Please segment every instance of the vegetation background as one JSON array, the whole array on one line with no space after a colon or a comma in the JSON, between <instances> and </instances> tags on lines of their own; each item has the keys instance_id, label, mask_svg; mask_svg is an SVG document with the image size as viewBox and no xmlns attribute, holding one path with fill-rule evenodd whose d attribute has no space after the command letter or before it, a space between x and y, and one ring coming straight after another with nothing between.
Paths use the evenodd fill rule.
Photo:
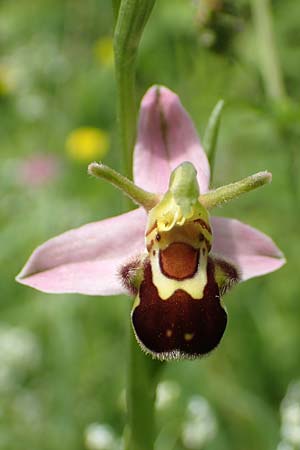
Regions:
<instances>
[{"instance_id":1,"label":"vegetation background","mask_svg":"<svg viewBox=\"0 0 300 450\"><path fill-rule=\"evenodd\" d=\"M111 48L113 20L110 0L24 0L20 2L0 0L0 190L1 249L0 254L1 299L0 341L0 448L7 450L29 449L34 450L113 450L119 448L125 422L124 391L126 372L126 336L128 332L128 300L120 297L101 298L72 295L47 295L17 284L14 278L34 248L52 236L85 223L117 214L122 211L122 196L112 186L86 176L89 159L101 159L110 140L104 162L121 171L116 132L115 87ZM262 74L259 56L262 44L257 35L250 2L246 0L223 1L159 0L146 28L139 55L137 73L139 100L147 88L154 83L165 84L178 93L202 136L212 108L221 97L226 101L220 133L214 175L214 187L265 169L273 172L273 183L217 211L221 215L238 218L270 234L287 256L287 265L277 272L240 285L224 298L229 314L229 325L221 346L208 357L197 361L167 363L159 390L156 450L204 449L211 450L288 450L300 448L300 329L299 306L299 214L300 56L300 3L293 0L271 2L276 43L287 95L273 99ZM95 148L89 149L89 139L73 132L83 127L97 128Z\"/></svg>"}]
</instances>

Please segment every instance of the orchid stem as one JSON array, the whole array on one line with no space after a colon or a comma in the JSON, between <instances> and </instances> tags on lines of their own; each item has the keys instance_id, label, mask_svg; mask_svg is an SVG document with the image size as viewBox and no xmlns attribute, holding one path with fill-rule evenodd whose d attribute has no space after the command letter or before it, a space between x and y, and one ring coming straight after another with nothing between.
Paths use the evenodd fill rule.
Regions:
<instances>
[{"instance_id":1,"label":"orchid stem","mask_svg":"<svg viewBox=\"0 0 300 450\"><path fill-rule=\"evenodd\" d=\"M111 168L103 164L99 164L95 162L89 165L88 170L89 174L102 179L106 180L119 189L129 198L135 203L143 207L147 211L153 208L159 201L159 199L157 195L146 191L141 188L137 186L130 180L117 172Z\"/></svg>"},{"instance_id":2,"label":"orchid stem","mask_svg":"<svg viewBox=\"0 0 300 450\"><path fill-rule=\"evenodd\" d=\"M251 0L251 4L254 24L256 32L258 43L257 47L259 52L260 58L261 73L263 78L265 89L268 96L274 100L282 100L286 95L283 77L276 48L276 42L273 30L273 27L270 0Z\"/></svg>"},{"instance_id":3,"label":"orchid stem","mask_svg":"<svg viewBox=\"0 0 300 450\"><path fill-rule=\"evenodd\" d=\"M200 196L199 201L205 208L210 209L214 207L220 206L236 198L245 193L255 189L271 182L272 176L270 172L264 171L255 174L236 182L216 189Z\"/></svg>"},{"instance_id":4,"label":"orchid stem","mask_svg":"<svg viewBox=\"0 0 300 450\"><path fill-rule=\"evenodd\" d=\"M122 0L118 3L116 0L114 5L119 4L118 15L114 36L114 45L117 91L117 115L121 145L123 150L123 164L128 177L132 178L132 154L135 141L137 116L136 107L135 68L138 48L144 28L154 5L155 0Z\"/></svg>"},{"instance_id":5,"label":"orchid stem","mask_svg":"<svg viewBox=\"0 0 300 450\"><path fill-rule=\"evenodd\" d=\"M120 6L121 0L112 0L112 6L114 17L114 21L116 25L116 23L118 18L118 14Z\"/></svg>"},{"instance_id":6,"label":"orchid stem","mask_svg":"<svg viewBox=\"0 0 300 450\"><path fill-rule=\"evenodd\" d=\"M155 405L156 389L160 371L162 367L163 363L144 354L139 347L136 341L134 334L130 331L129 342L128 386L127 389L127 403L129 418L129 427L125 437L125 450L153 450L156 433L155 426Z\"/></svg>"},{"instance_id":7,"label":"orchid stem","mask_svg":"<svg viewBox=\"0 0 300 450\"><path fill-rule=\"evenodd\" d=\"M267 96L274 101L276 107L280 106L285 108L289 108L292 102L287 93L285 85L284 78L277 49L273 26L273 22L272 5L270 0L251 0L251 4L253 17L253 21L258 41L258 47L260 50L260 69L264 85L264 89ZM282 127L282 124L278 123L277 124L284 147L287 147L284 153L286 158L287 174L291 198L297 213L297 221L300 214L299 201L299 193L298 178L295 172L295 154L292 142L295 135L289 128L289 124Z\"/></svg>"},{"instance_id":8,"label":"orchid stem","mask_svg":"<svg viewBox=\"0 0 300 450\"><path fill-rule=\"evenodd\" d=\"M132 178L132 156L136 133L136 124L137 120L136 105L135 72L135 66L138 48L144 28L154 5L155 0L121 0L121 2L114 0L114 5L119 4L118 14L114 37L115 67L117 90L117 113L120 141L122 147L124 172L128 178ZM153 450L155 436L154 413L154 405L157 381L157 370L161 365L144 354L139 347L133 335L132 328L129 332L127 392L128 422L127 432L125 436L125 450Z\"/></svg>"}]
</instances>

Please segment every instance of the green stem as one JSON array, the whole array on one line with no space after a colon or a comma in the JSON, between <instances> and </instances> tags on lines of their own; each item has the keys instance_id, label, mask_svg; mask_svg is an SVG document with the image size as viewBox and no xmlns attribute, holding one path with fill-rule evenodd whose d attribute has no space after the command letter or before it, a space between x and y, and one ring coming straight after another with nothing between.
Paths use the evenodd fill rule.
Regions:
<instances>
[{"instance_id":1,"label":"green stem","mask_svg":"<svg viewBox=\"0 0 300 450\"><path fill-rule=\"evenodd\" d=\"M160 371L162 367L163 363L153 359L142 352L138 345L133 332L130 332L129 341L128 381L127 394L127 404L129 419L129 427L125 436L125 450L153 450L156 435L155 422L155 403L156 389Z\"/></svg>"},{"instance_id":2,"label":"green stem","mask_svg":"<svg viewBox=\"0 0 300 450\"><path fill-rule=\"evenodd\" d=\"M292 206L297 225L298 226L300 215L300 193L298 183L298 175L297 156L298 140L298 136L293 135L292 133L284 129L281 134L282 140L283 145L287 147L288 151L286 153L286 166L288 182L287 185L290 192Z\"/></svg>"},{"instance_id":3,"label":"green stem","mask_svg":"<svg viewBox=\"0 0 300 450\"><path fill-rule=\"evenodd\" d=\"M270 0L251 0L251 4L254 24L258 41L257 46L260 56L261 71L266 91L269 97L275 100L283 100L286 95L283 77L276 48L276 42L273 29L272 17Z\"/></svg>"},{"instance_id":4,"label":"green stem","mask_svg":"<svg viewBox=\"0 0 300 450\"><path fill-rule=\"evenodd\" d=\"M271 173L265 171L250 176L244 179L216 189L205 194L201 195L199 199L202 205L208 209L218 206L220 206L238 197L243 194L266 184L270 183L272 179Z\"/></svg>"},{"instance_id":5,"label":"green stem","mask_svg":"<svg viewBox=\"0 0 300 450\"><path fill-rule=\"evenodd\" d=\"M132 179L132 156L136 133L136 124L137 120L135 82L135 67L138 48L142 33L156 0L121 0L114 36L115 66L117 89L117 112L120 140L122 148L124 172L128 178ZM139 347L133 335L132 329L130 329L127 390L128 416L128 431L125 442L125 450L153 450L155 434L154 419L154 404L157 380L156 373L161 364L154 361L143 353Z\"/></svg>"},{"instance_id":6,"label":"green stem","mask_svg":"<svg viewBox=\"0 0 300 450\"><path fill-rule=\"evenodd\" d=\"M112 0L112 6L114 17L114 21L116 25L116 23L118 18L118 14L120 6L121 0Z\"/></svg>"},{"instance_id":7,"label":"green stem","mask_svg":"<svg viewBox=\"0 0 300 450\"><path fill-rule=\"evenodd\" d=\"M146 212L150 210L159 202L159 197L155 194L148 192L137 186L130 180L109 167L102 164L95 163L91 163L88 168L88 173L98 178L104 179L122 191L126 195L135 203L145 208Z\"/></svg>"},{"instance_id":8,"label":"green stem","mask_svg":"<svg viewBox=\"0 0 300 450\"><path fill-rule=\"evenodd\" d=\"M273 26L272 10L270 0L251 0L251 4L255 29L258 41L258 47L260 51L260 67L266 93L269 98L273 100L281 106L288 107L291 103L286 92L283 75L276 46L276 40L274 35ZM295 173L295 156L293 146L287 143L291 141L291 132L289 128L289 124L282 127L282 124L277 123L283 144L283 148L286 147L285 155L286 161L288 182L291 198L298 218L300 214L298 177Z\"/></svg>"},{"instance_id":9,"label":"green stem","mask_svg":"<svg viewBox=\"0 0 300 450\"><path fill-rule=\"evenodd\" d=\"M135 68L138 48L144 28L154 5L155 0L122 0L119 8L114 37L114 44L116 75L117 91L117 115L121 145L123 150L123 163L127 177L132 178L132 154L135 141L137 116L136 107L135 76Z\"/></svg>"}]
</instances>

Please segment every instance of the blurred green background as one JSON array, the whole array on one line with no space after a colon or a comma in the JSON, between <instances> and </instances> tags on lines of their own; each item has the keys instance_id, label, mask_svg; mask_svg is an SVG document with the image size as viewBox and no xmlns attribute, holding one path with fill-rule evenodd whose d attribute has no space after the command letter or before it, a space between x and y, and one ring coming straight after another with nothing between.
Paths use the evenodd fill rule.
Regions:
<instances>
[{"instance_id":1,"label":"blurred green background","mask_svg":"<svg viewBox=\"0 0 300 450\"><path fill-rule=\"evenodd\" d=\"M121 447L121 437L126 419L124 396L126 373L126 339L129 325L128 300L116 297L101 298L72 295L47 295L14 283L14 278L34 248L52 236L85 223L117 214L122 211L122 195L110 186L87 176L86 167L91 157L83 144L76 148L76 129L97 128L95 153L107 152L102 160L122 171L116 133L115 86L111 56L112 12L109 0L24 0L20 2L0 0L0 165L1 275L0 364L0 450L59 450L114 450ZM226 100L220 133L214 176L214 187L265 169L273 173L273 184L248 195L219 210L215 214L239 218L272 236L287 257L288 264L278 272L239 285L225 299L229 314L229 324L223 342L212 355L201 360L166 364L158 391L156 450L204 449L211 450L288 450L300 448L300 373L299 262L299 192L298 188L300 117L298 105L300 94L300 4L294 0L272 1L275 36L289 101L270 102L259 68L259 43L255 34L249 1L159 0L147 26L140 51L137 70L138 100L152 83L165 84L178 93L202 136L210 113L219 98ZM70 135L75 139L75 148L70 150Z\"/></svg>"}]
</instances>

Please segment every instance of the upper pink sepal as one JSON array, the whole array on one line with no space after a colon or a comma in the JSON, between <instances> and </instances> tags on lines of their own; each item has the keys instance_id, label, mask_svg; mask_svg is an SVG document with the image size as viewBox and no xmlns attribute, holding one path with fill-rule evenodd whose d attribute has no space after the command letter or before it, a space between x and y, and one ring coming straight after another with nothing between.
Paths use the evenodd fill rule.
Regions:
<instances>
[{"instance_id":1,"label":"upper pink sepal","mask_svg":"<svg viewBox=\"0 0 300 450\"><path fill-rule=\"evenodd\" d=\"M119 270L123 264L144 251L144 234L146 223L146 213L140 208L131 212L101 221L88 224L77 229L71 230L49 240L35 250L21 272L17 277L18 282L48 293L78 293L90 295L114 295L127 292L122 284Z\"/></svg>"},{"instance_id":2,"label":"upper pink sepal","mask_svg":"<svg viewBox=\"0 0 300 450\"><path fill-rule=\"evenodd\" d=\"M184 161L190 161L196 168L201 193L208 191L210 172L208 161L200 143L197 133L189 116L183 107L177 95L166 87L158 86L153 86L146 93L142 101L140 110L137 141L134 152L134 180L136 184L151 192L163 193L167 191L171 172Z\"/></svg>"},{"instance_id":3,"label":"upper pink sepal","mask_svg":"<svg viewBox=\"0 0 300 450\"><path fill-rule=\"evenodd\" d=\"M213 239L212 253L222 257L232 263L238 269L241 280L246 280L250 278L266 274L276 270L285 264L285 258L272 239L263 233L237 220L219 217L212 217Z\"/></svg>"}]
</instances>

